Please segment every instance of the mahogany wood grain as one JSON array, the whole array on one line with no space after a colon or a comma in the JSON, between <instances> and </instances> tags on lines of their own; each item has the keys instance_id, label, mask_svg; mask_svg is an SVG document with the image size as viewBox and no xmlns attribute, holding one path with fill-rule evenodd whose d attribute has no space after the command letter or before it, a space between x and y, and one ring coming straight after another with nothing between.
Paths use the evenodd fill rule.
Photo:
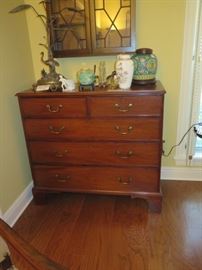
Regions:
<instances>
[{"instance_id":1,"label":"mahogany wood grain","mask_svg":"<svg viewBox=\"0 0 202 270\"><path fill-rule=\"evenodd\" d=\"M31 155L32 162L36 164L70 164L79 165L81 164L86 165L125 166L158 166L159 162L158 160L159 154L159 143L109 143L91 142L89 145L85 142L39 142L34 141L29 144Z\"/></svg>"},{"instance_id":2,"label":"mahogany wood grain","mask_svg":"<svg viewBox=\"0 0 202 270\"><path fill-rule=\"evenodd\" d=\"M132 84L130 89L124 90L122 90L118 88L114 90L107 87L105 89L97 87L95 87L94 91L87 91L81 92L78 88L71 92L58 92L60 91L55 92L43 91L36 92L31 89L28 89L24 91L18 92L16 95L21 98L50 98L50 93L52 98L59 98L69 96L78 98L79 97L89 97L89 95L92 97L103 97L107 95L108 96L115 97L122 97L123 95L127 96L134 97L141 95L143 96L147 95L156 96L161 96L166 93L165 92L164 86L162 84L159 80L155 82L157 83L142 85Z\"/></svg>"},{"instance_id":3,"label":"mahogany wood grain","mask_svg":"<svg viewBox=\"0 0 202 270\"><path fill-rule=\"evenodd\" d=\"M67 270L66 266L65 268L51 260L48 256L45 256L36 249L22 238L10 227L2 220L0 218L0 231L1 241L5 241L6 245L8 248L9 255L10 257L9 262L16 267L15 269L24 270ZM3 265L0 265L0 269L13 269L13 267L9 268L4 268Z\"/></svg>"},{"instance_id":4,"label":"mahogany wood grain","mask_svg":"<svg viewBox=\"0 0 202 270\"><path fill-rule=\"evenodd\" d=\"M60 118L56 119L24 119L25 131L28 138L34 140L38 139L55 140L65 139L70 140L84 140L91 141L98 140L125 141L129 140L132 141L136 140L143 141L154 140L158 141L161 130L161 123L159 118L136 118L122 119L124 118L112 119L107 118L103 119L63 119Z\"/></svg>"},{"instance_id":5,"label":"mahogany wood grain","mask_svg":"<svg viewBox=\"0 0 202 270\"><path fill-rule=\"evenodd\" d=\"M125 195L144 198L149 201L149 205L152 210L160 212L161 208L162 195L160 191L160 171L162 147L163 105L165 90L159 81L155 84L135 87L125 91L107 89L103 90L97 88L93 91L83 92L75 91L66 93L52 92L36 92L26 91L17 94L19 101L32 173L34 182L33 194L37 203L45 201L47 194L61 192L81 192ZM59 168L63 168L61 173Z\"/></svg>"},{"instance_id":6,"label":"mahogany wood grain","mask_svg":"<svg viewBox=\"0 0 202 270\"><path fill-rule=\"evenodd\" d=\"M89 103L91 110L91 116L95 117L106 116L110 117L111 116L119 116L123 117L136 116L149 116L147 115L154 116L160 116L162 111L162 96L147 96L143 98L141 97L143 96L137 96L133 97L109 97L111 98L104 97L100 98L96 97L93 97L89 98Z\"/></svg>"},{"instance_id":7,"label":"mahogany wood grain","mask_svg":"<svg viewBox=\"0 0 202 270\"><path fill-rule=\"evenodd\" d=\"M201 270L202 268L202 195L202 182L168 181L163 180L162 183L162 191L164 195L163 206L161 214L155 214L148 211L147 202L139 199L135 200L128 199L128 197L72 194L59 194L50 200L49 204L39 206L31 203L22 215L14 227L15 229L24 239L29 241L36 248L50 257L57 262L72 270L115 270Z\"/></svg>"},{"instance_id":8,"label":"mahogany wood grain","mask_svg":"<svg viewBox=\"0 0 202 270\"><path fill-rule=\"evenodd\" d=\"M149 192L153 192L158 191L158 168L147 168L149 167L141 168L132 168L118 167L120 168L109 167L69 166L65 167L59 166L54 166L50 167L46 166L35 166L33 171L36 181L36 185L39 189L43 190L43 188L48 189L54 189L60 191L64 190L69 191L89 191L97 193L103 192L102 191L115 194L127 194L132 195L136 191Z\"/></svg>"},{"instance_id":9,"label":"mahogany wood grain","mask_svg":"<svg viewBox=\"0 0 202 270\"><path fill-rule=\"evenodd\" d=\"M70 98L68 103L65 103L64 99L60 98L52 98L51 97L44 99L45 98L27 99L22 99L21 102L21 109L23 117L44 117L49 118L49 117L53 118L64 117L79 117L86 116L86 101L85 99L80 97L76 98L77 97Z\"/></svg>"}]
</instances>

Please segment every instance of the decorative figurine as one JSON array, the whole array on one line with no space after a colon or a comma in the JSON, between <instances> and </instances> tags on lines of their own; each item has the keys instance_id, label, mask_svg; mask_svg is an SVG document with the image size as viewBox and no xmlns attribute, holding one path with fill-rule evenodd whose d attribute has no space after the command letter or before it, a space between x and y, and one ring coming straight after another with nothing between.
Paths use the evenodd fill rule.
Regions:
<instances>
[{"instance_id":1,"label":"decorative figurine","mask_svg":"<svg viewBox=\"0 0 202 270\"><path fill-rule=\"evenodd\" d=\"M67 79L63 76L61 75L59 75L59 80L61 84L61 87L63 92L73 91L75 88L75 84L73 80Z\"/></svg>"},{"instance_id":2,"label":"decorative figurine","mask_svg":"<svg viewBox=\"0 0 202 270\"><path fill-rule=\"evenodd\" d=\"M108 77L107 75L106 82L106 86L110 89L117 89L118 87L118 79L116 73L116 71L113 71Z\"/></svg>"}]
</instances>

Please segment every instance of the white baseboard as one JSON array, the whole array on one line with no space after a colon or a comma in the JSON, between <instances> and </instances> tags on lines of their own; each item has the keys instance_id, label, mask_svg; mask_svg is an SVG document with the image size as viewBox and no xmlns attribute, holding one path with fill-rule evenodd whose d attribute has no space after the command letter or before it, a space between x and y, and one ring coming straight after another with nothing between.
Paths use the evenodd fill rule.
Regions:
<instances>
[{"instance_id":1,"label":"white baseboard","mask_svg":"<svg viewBox=\"0 0 202 270\"><path fill-rule=\"evenodd\" d=\"M202 168L200 167L162 167L161 172L161 179L170 180L175 180L192 181L202 181Z\"/></svg>"},{"instance_id":2,"label":"white baseboard","mask_svg":"<svg viewBox=\"0 0 202 270\"><path fill-rule=\"evenodd\" d=\"M33 182L31 182L25 189L21 194L11 206L3 215L3 220L12 227L21 215L31 201L33 197L32 192Z\"/></svg>"}]
</instances>

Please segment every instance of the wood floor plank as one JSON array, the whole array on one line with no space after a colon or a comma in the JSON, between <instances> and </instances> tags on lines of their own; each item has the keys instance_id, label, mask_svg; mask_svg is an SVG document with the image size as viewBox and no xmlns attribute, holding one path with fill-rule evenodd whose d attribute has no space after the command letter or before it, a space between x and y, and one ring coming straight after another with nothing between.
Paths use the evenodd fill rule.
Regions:
<instances>
[{"instance_id":1,"label":"wood floor plank","mask_svg":"<svg viewBox=\"0 0 202 270\"><path fill-rule=\"evenodd\" d=\"M69 240L70 238L76 222L79 216L80 212L82 208L85 197L84 195L75 195L71 194L69 197L68 194L61 194L59 200L60 209L59 209L55 212L56 216L55 217L56 221L54 226L52 229L52 233L45 250L44 249L44 253L51 257L51 258L57 262L58 262L62 263L63 259L67 256L67 251L69 248ZM63 207L61 209L61 199ZM52 223L51 222L50 227L52 227Z\"/></svg>"},{"instance_id":2,"label":"wood floor plank","mask_svg":"<svg viewBox=\"0 0 202 270\"><path fill-rule=\"evenodd\" d=\"M143 200L126 197L79 194L60 194L51 199L46 205L38 206L32 202L15 225L14 228L23 238L31 243L39 250L66 267L70 270L202 270L202 182L168 181L162 181L163 199L162 214L152 213L148 211L147 203Z\"/></svg>"},{"instance_id":3,"label":"wood floor plank","mask_svg":"<svg viewBox=\"0 0 202 270\"><path fill-rule=\"evenodd\" d=\"M107 260L108 255L108 251L110 243L111 225L111 221L113 212L113 208L115 197L107 196L96 196L92 195L86 197L85 203L83 204L83 208L78 219L69 243L72 248L70 250L70 256L74 255L82 256L81 264L79 269L85 269L89 265L91 265L92 269L98 269L100 257L102 257Z\"/></svg>"}]
</instances>

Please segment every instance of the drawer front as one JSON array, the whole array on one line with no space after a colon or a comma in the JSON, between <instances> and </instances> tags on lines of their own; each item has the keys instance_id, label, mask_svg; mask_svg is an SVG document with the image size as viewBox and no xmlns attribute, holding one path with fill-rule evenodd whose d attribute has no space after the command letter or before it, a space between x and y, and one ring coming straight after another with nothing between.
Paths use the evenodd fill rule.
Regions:
<instances>
[{"instance_id":1,"label":"drawer front","mask_svg":"<svg viewBox=\"0 0 202 270\"><path fill-rule=\"evenodd\" d=\"M82 117L86 116L86 102L85 98L32 98L22 99L24 98L20 99L20 105L23 117L38 117L36 118L47 117L53 118L60 117Z\"/></svg>"},{"instance_id":2,"label":"drawer front","mask_svg":"<svg viewBox=\"0 0 202 270\"><path fill-rule=\"evenodd\" d=\"M59 164L66 163L74 165L92 165L131 166L135 165L154 166L159 166L159 144L157 143L92 143L71 143L49 142L30 142L30 148L31 158L34 163L47 164Z\"/></svg>"},{"instance_id":3,"label":"drawer front","mask_svg":"<svg viewBox=\"0 0 202 270\"><path fill-rule=\"evenodd\" d=\"M162 111L163 102L162 101L162 96L138 96L134 97L92 97L89 101L91 116L95 117L108 116L118 116L124 117L140 115L153 115L157 116L161 115Z\"/></svg>"},{"instance_id":4,"label":"drawer front","mask_svg":"<svg viewBox=\"0 0 202 270\"><path fill-rule=\"evenodd\" d=\"M146 168L139 168L135 169L129 168L115 168L101 167L103 168L95 167L54 167L50 168L46 167L43 168L39 167L35 167L33 171L34 171L35 184L38 187L48 188L56 190L83 191L105 191L113 193L114 192L132 193L133 191L156 192L158 191L159 174L158 169Z\"/></svg>"},{"instance_id":5,"label":"drawer front","mask_svg":"<svg viewBox=\"0 0 202 270\"><path fill-rule=\"evenodd\" d=\"M62 139L77 140L85 140L89 141L102 140L126 141L129 140L159 140L161 133L161 123L159 118L140 118L122 119L118 118L116 119L108 119L104 120L94 119L85 120L79 119L76 120L72 119L25 119L24 124L26 134L29 139L40 139L44 140L49 139L58 140Z\"/></svg>"}]
</instances>

